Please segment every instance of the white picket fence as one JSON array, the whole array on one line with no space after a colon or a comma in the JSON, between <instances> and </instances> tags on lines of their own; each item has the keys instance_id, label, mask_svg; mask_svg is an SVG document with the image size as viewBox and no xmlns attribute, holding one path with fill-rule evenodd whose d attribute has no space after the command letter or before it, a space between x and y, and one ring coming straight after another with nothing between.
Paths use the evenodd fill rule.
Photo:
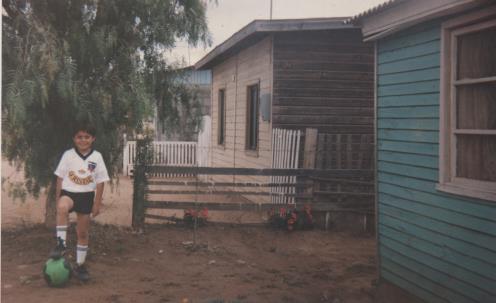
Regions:
<instances>
[{"instance_id":1,"label":"white picket fence","mask_svg":"<svg viewBox=\"0 0 496 303\"><path fill-rule=\"evenodd\" d=\"M211 120L210 116L203 116L202 123L203 123L202 128L198 135L197 154L197 161L198 166L203 167L210 167L210 157L211 135Z\"/></svg>"},{"instance_id":2,"label":"white picket fence","mask_svg":"<svg viewBox=\"0 0 496 303\"><path fill-rule=\"evenodd\" d=\"M197 166L197 142L190 142L174 141L170 142L166 141L155 141L152 143L153 153L153 158L152 165L185 166ZM123 171L127 176L132 175L132 171L134 166L136 154L136 141L128 141L124 149L123 158Z\"/></svg>"},{"instance_id":3,"label":"white picket fence","mask_svg":"<svg viewBox=\"0 0 496 303\"><path fill-rule=\"evenodd\" d=\"M274 128L272 134L272 168L294 169L298 169L298 164L301 136L301 130L291 130ZM293 204L296 202L294 197L289 197L284 194L295 194L297 190L293 187L271 187L271 202L275 204ZM296 184L296 176L270 176L270 183L292 183Z\"/></svg>"}]
</instances>

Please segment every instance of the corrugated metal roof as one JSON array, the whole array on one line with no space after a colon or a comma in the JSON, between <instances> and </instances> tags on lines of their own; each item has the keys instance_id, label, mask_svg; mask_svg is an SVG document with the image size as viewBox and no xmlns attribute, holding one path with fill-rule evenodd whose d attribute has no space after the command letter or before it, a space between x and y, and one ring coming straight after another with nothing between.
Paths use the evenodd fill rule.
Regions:
<instances>
[{"instance_id":1,"label":"corrugated metal roof","mask_svg":"<svg viewBox=\"0 0 496 303\"><path fill-rule=\"evenodd\" d=\"M360 13L344 21L346 23L355 23L361 19L370 15L372 15L378 13L391 7L402 2L409 1L407 0L388 0L378 5Z\"/></svg>"}]
</instances>

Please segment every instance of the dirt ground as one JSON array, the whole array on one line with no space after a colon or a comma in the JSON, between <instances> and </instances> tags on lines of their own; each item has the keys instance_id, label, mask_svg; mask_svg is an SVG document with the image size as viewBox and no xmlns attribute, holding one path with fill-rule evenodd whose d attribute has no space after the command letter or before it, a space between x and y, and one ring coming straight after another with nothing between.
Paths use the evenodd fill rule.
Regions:
<instances>
[{"instance_id":1,"label":"dirt ground","mask_svg":"<svg viewBox=\"0 0 496 303\"><path fill-rule=\"evenodd\" d=\"M64 288L49 288L40 273L52 245L52 233L41 225L28 228L2 231L2 302L190 302L358 302L374 302L375 256L374 237L315 230L289 232L262 227L253 227L222 225L212 225L199 228L196 237L196 246L192 245L193 231L186 227L168 225L150 226L143 234L133 233L130 229L94 224L91 231L90 254L87 263L93 279L85 285L73 278ZM69 233L70 260L74 262L75 233L73 225Z\"/></svg>"},{"instance_id":2,"label":"dirt ground","mask_svg":"<svg viewBox=\"0 0 496 303\"><path fill-rule=\"evenodd\" d=\"M238 212L224 212L220 218L210 211L208 217L224 224L210 224L199 229L195 238L192 229L176 225L149 225L144 233L135 233L130 229L131 217L132 179L121 177L118 185L105 191L102 213L91 226L90 250L87 263L93 279L85 285L73 279L63 288L51 288L46 285L41 270L53 245L53 232L43 225L46 195L42 194L38 199L28 196L26 201L14 200L8 194L8 182L2 183L1 222L1 302L58 302L100 302L117 303L128 302L233 303L296 302L301 303L324 302L336 303L389 302L415 303L420 302L397 287L380 281L377 285L375 236L371 235L321 230L288 232L263 226L253 227L227 223L259 223L267 220L263 215ZM18 182L23 180L22 174L2 160L2 181ZM75 232L73 224L68 234L69 260L75 262ZM182 211L176 210L165 215L182 217Z\"/></svg>"}]
</instances>

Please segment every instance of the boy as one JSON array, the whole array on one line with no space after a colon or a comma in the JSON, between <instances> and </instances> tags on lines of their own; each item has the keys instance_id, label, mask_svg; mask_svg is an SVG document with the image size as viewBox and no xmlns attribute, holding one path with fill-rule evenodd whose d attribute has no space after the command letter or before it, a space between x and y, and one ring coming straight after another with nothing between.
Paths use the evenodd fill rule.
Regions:
<instances>
[{"instance_id":1,"label":"boy","mask_svg":"<svg viewBox=\"0 0 496 303\"><path fill-rule=\"evenodd\" d=\"M101 154L92 148L96 133L95 128L87 125L82 125L77 127L73 133L73 138L74 148L65 151L56 169L55 174L57 176L56 191L57 206L56 229L57 245L50 255L51 258L57 259L64 255L66 248L66 240L68 221L68 214L74 210L77 215L77 248L76 252L77 264L74 269L74 273L81 281L85 282L89 280L89 274L84 264L88 248L89 236L90 214L93 218L99 215L105 182L110 180L108 174L106 167Z\"/></svg>"}]
</instances>

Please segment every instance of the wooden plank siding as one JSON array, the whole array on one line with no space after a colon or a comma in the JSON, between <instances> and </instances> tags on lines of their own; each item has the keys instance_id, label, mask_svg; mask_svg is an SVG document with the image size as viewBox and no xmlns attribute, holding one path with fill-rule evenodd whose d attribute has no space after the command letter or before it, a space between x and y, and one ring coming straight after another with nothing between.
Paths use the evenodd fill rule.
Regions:
<instances>
[{"instance_id":1,"label":"wooden plank siding","mask_svg":"<svg viewBox=\"0 0 496 303\"><path fill-rule=\"evenodd\" d=\"M212 92L212 137L211 141L212 151L212 167L235 167L258 168L269 168L271 164L271 127L270 122L259 119L258 152L250 153L245 150L246 136L247 86L259 83L261 95L271 93L271 65L271 36L241 51L215 66L212 70L213 79ZM218 93L220 89L225 89L225 105L226 109L225 120L225 145L219 145L217 140L218 132ZM266 177L245 176L225 177L218 176L213 179L219 181L254 182L267 182ZM268 201L267 197L257 197L252 200L259 202Z\"/></svg>"},{"instance_id":2,"label":"wooden plank siding","mask_svg":"<svg viewBox=\"0 0 496 303\"><path fill-rule=\"evenodd\" d=\"M316 128L318 132L315 168L322 169L373 169L374 163L373 149L374 101L374 54L373 44L364 43L359 29L278 33L274 35L274 83L272 113L273 127L295 129ZM371 185L344 184L337 180L315 180L315 192L314 202L320 201L343 208L369 210L374 206L370 193L374 191ZM362 176L357 181L373 181Z\"/></svg>"},{"instance_id":3,"label":"wooden plank siding","mask_svg":"<svg viewBox=\"0 0 496 303\"><path fill-rule=\"evenodd\" d=\"M349 134L373 134L373 45L362 42L360 30L356 29L323 31L278 33L274 35L274 83L272 115L273 121L273 127L282 128L304 129L306 127L315 127L322 133Z\"/></svg>"},{"instance_id":4,"label":"wooden plank siding","mask_svg":"<svg viewBox=\"0 0 496 303\"><path fill-rule=\"evenodd\" d=\"M428 302L496 302L496 204L442 193L435 189L439 176L439 137L440 21L435 21L405 30L377 42L377 91L378 231L381 277L413 293Z\"/></svg>"}]
</instances>

